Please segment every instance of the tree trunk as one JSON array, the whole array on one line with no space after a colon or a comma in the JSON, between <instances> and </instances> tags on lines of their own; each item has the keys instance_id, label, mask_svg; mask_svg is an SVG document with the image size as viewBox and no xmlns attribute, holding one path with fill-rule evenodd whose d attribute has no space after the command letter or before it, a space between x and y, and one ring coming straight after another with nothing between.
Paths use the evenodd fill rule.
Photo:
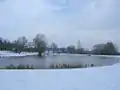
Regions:
<instances>
[{"instance_id":1,"label":"tree trunk","mask_svg":"<svg viewBox=\"0 0 120 90\"><path fill-rule=\"evenodd\" d=\"M40 51L38 55L39 56L40 56L41 58L42 54Z\"/></svg>"}]
</instances>

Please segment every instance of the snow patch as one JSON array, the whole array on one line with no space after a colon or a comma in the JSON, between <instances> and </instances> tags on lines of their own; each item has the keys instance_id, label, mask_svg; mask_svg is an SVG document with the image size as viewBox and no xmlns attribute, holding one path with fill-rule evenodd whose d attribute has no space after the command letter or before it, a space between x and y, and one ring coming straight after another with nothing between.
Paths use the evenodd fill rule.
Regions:
<instances>
[{"instance_id":1,"label":"snow patch","mask_svg":"<svg viewBox=\"0 0 120 90\"><path fill-rule=\"evenodd\" d=\"M15 53L10 51L0 51L0 57L14 57L27 56L37 55L38 53L25 52L21 52L19 55L19 53Z\"/></svg>"}]
</instances>

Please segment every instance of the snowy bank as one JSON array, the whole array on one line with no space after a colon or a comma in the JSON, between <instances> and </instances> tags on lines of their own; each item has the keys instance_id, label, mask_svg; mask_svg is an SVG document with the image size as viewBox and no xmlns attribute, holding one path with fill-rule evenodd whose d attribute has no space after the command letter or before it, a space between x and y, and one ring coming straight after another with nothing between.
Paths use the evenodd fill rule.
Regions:
<instances>
[{"instance_id":1,"label":"snowy bank","mask_svg":"<svg viewBox=\"0 0 120 90\"><path fill-rule=\"evenodd\" d=\"M0 51L0 57L14 57L27 56L37 55L39 53L34 53L26 52L22 52L19 54L20 53L16 53L9 51Z\"/></svg>"},{"instance_id":2,"label":"snowy bank","mask_svg":"<svg viewBox=\"0 0 120 90\"><path fill-rule=\"evenodd\" d=\"M120 55L97 55L91 54L90 56L93 57L91 56L96 57L111 57L120 58ZM55 55L64 55L77 56L88 56L90 55L88 54L63 54L65 53L57 54L55 52Z\"/></svg>"},{"instance_id":3,"label":"snowy bank","mask_svg":"<svg viewBox=\"0 0 120 90\"><path fill-rule=\"evenodd\" d=\"M0 89L3 90L120 90L120 71L119 73L120 64L116 64L116 65L105 67L92 68L82 69L70 69L72 70L67 69L61 70L33 70L35 71L29 70L18 71L12 70L11 71L5 70L1 70L0 73Z\"/></svg>"},{"instance_id":4,"label":"snowy bank","mask_svg":"<svg viewBox=\"0 0 120 90\"><path fill-rule=\"evenodd\" d=\"M36 52L32 52L34 53L30 52L22 52L19 54L20 53L15 53L11 51L0 51L0 57L16 57L25 56L29 56L38 55L38 53ZM60 53L62 54L55 53L53 54L52 52L48 54L48 53L45 52L44 55L47 56L61 55L65 55L76 56L88 56L88 54L68 54ZM92 58L92 56L95 57L111 57L120 58L120 55L91 55Z\"/></svg>"}]
</instances>

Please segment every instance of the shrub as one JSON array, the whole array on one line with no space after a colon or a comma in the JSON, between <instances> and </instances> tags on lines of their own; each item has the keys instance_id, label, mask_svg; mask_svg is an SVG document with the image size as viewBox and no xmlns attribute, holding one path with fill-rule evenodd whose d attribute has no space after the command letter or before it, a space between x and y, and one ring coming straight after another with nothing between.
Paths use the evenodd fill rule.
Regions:
<instances>
[{"instance_id":1,"label":"shrub","mask_svg":"<svg viewBox=\"0 0 120 90\"><path fill-rule=\"evenodd\" d=\"M83 64L51 64L49 68L58 69L71 68L81 68L94 67L96 65L92 64L88 65L90 64L81 65Z\"/></svg>"},{"instance_id":2,"label":"shrub","mask_svg":"<svg viewBox=\"0 0 120 90\"><path fill-rule=\"evenodd\" d=\"M15 66L11 64L11 65L5 67L5 69L34 69L33 66L25 65L21 65Z\"/></svg>"}]
</instances>

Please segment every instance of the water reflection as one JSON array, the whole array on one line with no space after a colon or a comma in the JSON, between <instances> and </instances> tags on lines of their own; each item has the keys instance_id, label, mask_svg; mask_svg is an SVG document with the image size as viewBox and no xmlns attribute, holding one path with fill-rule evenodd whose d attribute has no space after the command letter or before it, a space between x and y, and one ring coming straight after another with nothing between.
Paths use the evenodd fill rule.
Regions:
<instances>
[{"instance_id":1,"label":"water reflection","mask_svg":"<svg viewBox=\"0 0 120 90\"><path fill-rule=\"evenodd\" d=\"M58 55L54 56L49 56L40 58L36 56L22 57L18 57L4 58L0 58L0 67L5 67L11 64L16 65L28 65L32 66L37 69L44 68L48 68L53 64L65 64L63 65L68 64L73 65L77 64L75 65L79 64L80 66L80 64L85 65L92 65L92 64L96 66L102 66L111 65L119 62L119 59L114 57L103 57L99 56L101 57L97 56L88 56L72 55Z\"/></svg>"}]
</instances>

